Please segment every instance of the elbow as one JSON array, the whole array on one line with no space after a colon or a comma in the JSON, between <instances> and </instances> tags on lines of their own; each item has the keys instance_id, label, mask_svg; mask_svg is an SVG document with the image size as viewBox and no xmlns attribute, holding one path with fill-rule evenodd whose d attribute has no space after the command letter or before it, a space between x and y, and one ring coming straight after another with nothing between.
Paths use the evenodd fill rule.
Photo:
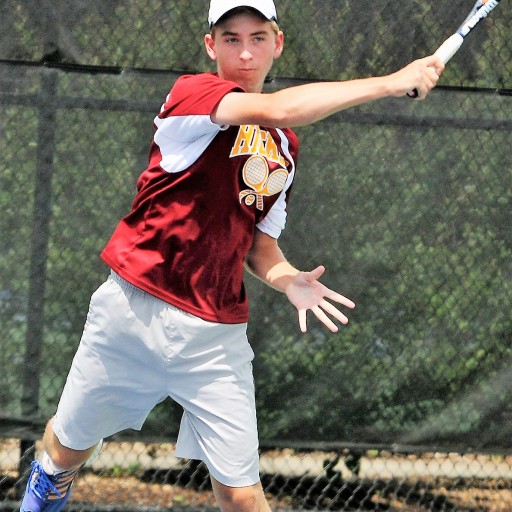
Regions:
<instances>
[{"instance_id":1,"label":"elbow","mask_svg":"<svg viewBox=\"0 0 512 512\"><path fill-rule=\"evenodd\" d=\"M269 111L270 117L269 124L276 128L286 128L293 127L293 120L292 113L287 110L283 105L277 105Z\"/></svg>"},{"instance_id":2,"label":"elbow","mask_svg":"<svg viewBox=\"0 0 512 512\"><path fill-rule=\"evenodd\" d=\"M266 125L278 128L292 128L300 126L308 123L303 123L299 114L301 109L294 109L290 108L285 105L281 104L275 104L269 112L270 116L270 122Z\"/></svg>"},{"instance_id":3,"label":"elbow","mask_svg":"<svg viewBox=\"0 0 512 512\"><path fill-rule=\"evenodd\" d=\"M260 113L259 118L255 124L259 124L260 126L264 126L276 128L292 128L297 125L297 117L298 109L294 109L287 105L282 101L280 99L279 95L270 94L265 96L267 101L265 101L264 108Z\"/></svg>"}]
</instances>

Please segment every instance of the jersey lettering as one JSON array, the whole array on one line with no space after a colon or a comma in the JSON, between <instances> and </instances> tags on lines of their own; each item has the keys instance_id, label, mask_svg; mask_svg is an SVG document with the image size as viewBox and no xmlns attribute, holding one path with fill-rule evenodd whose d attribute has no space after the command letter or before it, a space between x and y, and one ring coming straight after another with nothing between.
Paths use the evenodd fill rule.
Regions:
<instances>
[{"instance_id":1,"label":"jersey lettering","mask_svg":"<svg viewBox=\"0 0 512 512\"><path fill-rule=\"evenodd\" d=\"M260 155L265 157L268 161L277 163L283 167L286 167L286 161L279 152L278 147L272 136L268 131L262 130L259 126L251 125L242 125L239 129L238 135L229 157L248 155Z\"/></svg>"}]
</instances>

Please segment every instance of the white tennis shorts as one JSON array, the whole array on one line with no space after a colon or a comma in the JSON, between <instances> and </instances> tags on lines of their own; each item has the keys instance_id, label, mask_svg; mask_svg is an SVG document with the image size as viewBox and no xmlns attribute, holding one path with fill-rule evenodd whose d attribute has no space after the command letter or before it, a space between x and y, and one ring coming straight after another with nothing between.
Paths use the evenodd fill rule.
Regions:
<instances>
[{"instance_id":1,"label":"white tennis shorts","mask_svg":"<svg viewBox=\"0 0 512 512\"><path fill-rule=\"evenodd\" d=\"M181 405L184 410L177 442L176 456L204 461L212 476L221 483L233 487L248 486L259 482L258 447L252 361L254 355L246 336L246 324L225 325L208 322L180 310L144 292L112 273L104 284L93 294L82 338L70 370L53 423L53 429L62 445L77 450L87 449L102 439L125 429L140 429L152 408L169 396Z\"/></svg>"}]
</instances>

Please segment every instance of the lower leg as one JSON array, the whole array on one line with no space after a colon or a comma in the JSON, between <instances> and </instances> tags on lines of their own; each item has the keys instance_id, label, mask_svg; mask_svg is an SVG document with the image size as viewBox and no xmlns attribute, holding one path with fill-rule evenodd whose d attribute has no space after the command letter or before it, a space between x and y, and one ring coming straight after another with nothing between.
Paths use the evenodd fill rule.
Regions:
<instances>
[{"instance_id":1,"label":"lower leg","mask_svg":"<svg viewBox=\"0 0 512 512\"><path fill-rule=\"evenodd\" d=\"M43 439L44 453L41 463L36 461L32 462L32 468L20 508L20 512L58 512L63 508L70 496L70 488L79 469L95 451L97 445L85 450L73 450L62 445L57 438L52 427L52 419L47 426Z\"/></svg>"},{"instance_id":2,"label":"lower leg","mask_svg":"<svg viewBox=\"0 0 512 512\"><path fill-rule=\"evenodd\" d=\"M270 508L265 497L261 483L245 487L229 487L219 482L211 476L212 485L215 497L218 505L222 512L270 512Z\"/></svg>"},{"instance_id":3,"label":"lower leg","mask_svg":"<svg viewBox=\"0 0 512 512\"><path fill-rule=\"evenodd\" d=\"M75 469L85 464L94 452L97 446L97 444L85 450L75 450L62 445L55 434L52 427L52 420L50 420L47 425L43 438L43 447L46 453L57 470L64 471ZM50 474L57 471L48 471ZM43 466L45 465L43 460Z\"/></svg>"}]
</instances>

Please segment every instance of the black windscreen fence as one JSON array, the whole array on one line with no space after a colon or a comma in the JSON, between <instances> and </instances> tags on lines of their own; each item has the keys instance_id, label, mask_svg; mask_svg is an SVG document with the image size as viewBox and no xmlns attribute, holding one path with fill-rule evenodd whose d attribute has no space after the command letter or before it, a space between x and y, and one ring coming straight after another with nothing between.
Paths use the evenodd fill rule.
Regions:
<instances>
[{"instance_id":1,"label":"black windscreen fence","mask_svg":"<svg viewBox=\"0 0 512 512\"><path fill-rule=\"evenodd\" d=\"M325 264L324 283L356 301L349 325L333 335L310 317L308 334L300 334L295 310L285 298L248 275L246 281L251 302L249 338L256 354L254 364L264 480L278 507L358 510L508 510L512 504L500 494L500 505L465 501L454 491L469 481L484 481L493 492L511 488L512 382L512 154L510 150L512 123L511 7L504 1L469 39L447 67L437 88L422 103L405 97L383 100L344 111L312 126L297 129L301 144L298 167L281 247L292 263L306 271ZM90 296L109 272L98 256L120 218L129 211L139 173L145 168L154 118L175 80L183 74L215 69L202 48L208 2L144 0L134 2L26 1L5 0L0 21L0 486L0 503L12 508L47 419L53 414L82 331ZM345 79L389 73L436 48L457 26L471 6L464 2L419 3L281 0L277 5L286 40L285 54L275 64L265 92L319 80ZM182 411L167 400L154 410L140 433L126 432L111 440L111 447L131 446L92 471L92 476L136 476L156 483L158 471L181 465L173 460L157 465L176 440ZM324 493L300 502L299 479L321 474ZM79 484L76 504L118 504L117 495L105 501L88 495L86 482ZM190 488L197 476L192 470L170 483ZM364 499L357 496L355 482L369 482ZM423 482L420 486L401 487L412 480ZM320 465L314 470L308 466L310 458ZM169 507L155 500L147 505ZM174 496L174 505L187 504Z\"/></svg>"}]
</instances>

